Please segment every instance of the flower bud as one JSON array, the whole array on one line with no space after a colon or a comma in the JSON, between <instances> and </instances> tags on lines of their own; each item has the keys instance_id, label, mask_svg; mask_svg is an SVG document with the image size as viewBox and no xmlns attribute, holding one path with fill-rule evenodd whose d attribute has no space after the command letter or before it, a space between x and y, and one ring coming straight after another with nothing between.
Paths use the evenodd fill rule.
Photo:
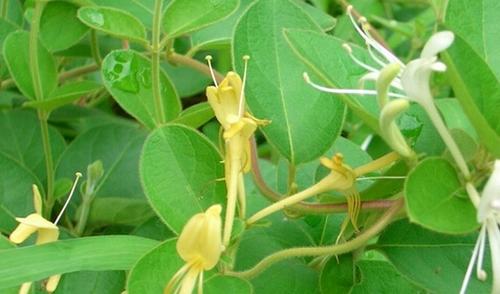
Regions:
<instances>
[{"instance_id":1,"label":"flower bud","mask_svg":"<svg viewBox=\"0 0 500 294\"><path fill-rule=\"evenodd\" d=\"M188 263L196 263L204 269L202 270L210 270L216 265L220 257L223 247L221 237L221 219L220 214L222 210L221 205L213 205L203 213L198 213L191 218L184 227L177 241L177 250L181 258Z\"/></svg>"}]
</instances>

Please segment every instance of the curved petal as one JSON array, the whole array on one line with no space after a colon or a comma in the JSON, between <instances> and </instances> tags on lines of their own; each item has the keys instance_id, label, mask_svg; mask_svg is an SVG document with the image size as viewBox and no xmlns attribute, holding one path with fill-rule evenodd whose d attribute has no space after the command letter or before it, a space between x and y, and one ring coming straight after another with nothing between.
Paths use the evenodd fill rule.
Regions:
<instances>
[{"instance_id":1,"label":"curved petal","mask_svg":"<svg viewBox=\"0 0 500 294\"><path fill-rule=\"evenodd\" d=\"M500 201L500 160L496 160L494 164L494 169L483 190L478 209L478 213L477 217L479 222L483 222L492 212L494 210L493 203Z\"/></svg>"},{"instance_id":2,"label":"curved petal","mask_svg":"<svg viewBox=\"0 0 500 294\"><path fill-rule=\"evenodd\" d=\"M450 31L442 31L436 33L429 38L424 47L421 53L421 58L427 58L435 56L439 53L445 50L453 43L454 39L454 34Z\"/></svg>"}]
</instances>

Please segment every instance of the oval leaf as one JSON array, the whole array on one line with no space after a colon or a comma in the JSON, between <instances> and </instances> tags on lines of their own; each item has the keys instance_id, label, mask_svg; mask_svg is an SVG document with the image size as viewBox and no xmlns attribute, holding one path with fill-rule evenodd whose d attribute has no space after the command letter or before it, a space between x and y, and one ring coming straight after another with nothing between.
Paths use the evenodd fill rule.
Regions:
<instances>
[{"instance_id":1,"label":"oval leaf","mask_svg":"<svg viewBox=\"0 0 500 294\"><path fill-rule=\"evenodd\" d=\"M458 236L452 236L429 231L418 225L410 224L406 221L398 221L389 226L380 237L377 244L379 250L385 255L401 274L425 289L432 293L458 293L466 272L476 239L476 235ZM490 293L491 278L485 282L479 281L473 272L467 289L469 293ZM489 258L485 258L485 270L489 273ZM402 291L398 292L391 289L390 293L407 293Z\"/></svg>"},{"instance_id":2,"label":"oval leaf","mask_svg":"<svg viewBox=\"0 0 500 294\"><path fill-rule=\"evenodd\" d=\"M405 183L405 193L407 210L411 220L429 229L445 233L450 233L457 234L471 232L479 226L476 220L476 210L468 198L459 180L456 170L447 160L440 158L428 158L420 163L408 176Z\"/></svg>"},{"instance_id":3,"label":"oval leaf","mask_svg":"<svg viewBox=\"0 0 500 294\"><path fill-rule=\"evenodd\" d=\"M146 136L146 132L134 125L107 124L90 129L77 137L68 147L61 157L58 165L56 169L56 174L57 178L72 178L75 172L79 171L85 175L87 171L87 166L97 160L101 160L103 164L104 174L95 190L97 197L109 197L142 198L144 197L139 178L138 171L140 152Z\"/></svg>"},{"instance_id":4,"label":"oval leaf","mask_svg":"<svg viewBox=\"0 0 500 294\"><path fill-rule=\"evenodd\" d=\"M163 26L165 32L170 39L199 29L216 22L232 14L237 8L239 4L239 0L199 0L195 1L189 0L174 0L168 5L163 16Z\"/></svg>"},{"instance_id":5,"label":"oval leaf","mask_svg":"<svg viewBox=\"0 0 500 294\"><path fill-rule=\"evenodd\" d=\"M142 43L147 43L146 38L146 30L143 24L133 15L125 11L119 9L107 7L83 7L78 10L78 18L86 25L96 30L124 39L138 41Z\"/></svg>"},{"instance_id":6,"label":"oval leaf","mask_svg":"<svg viewBox=\"0 0 500 294\"><path fill-rule=\"evenodd\" d=\"M107 55L103 61L101 73L105 86L119 104L130 114L146 126L152 129L156 127L157 123L155 120L156 116L155 103L153 99L151 61L133 50L119 50L114 51ZM180 101L176 91L167 75L160 69L160 82L162 87L161 92L163 104L164 112L168 121L177 117L181 109Z\"/></svg>"},{"instance_id":7,"label":"oval leaf","mask_svg":"<svg viewBox=\"0 0 500 294\"><path fill-rule=\"evenodd\" d=\"M29 52L29 33L25 31L18 31L10 34L5 40L3 50L3 55L10 73L19 89L27 98L34 99L44 99L48 98L50 93L54 90L57 84L57 73L55 63L53 58L44 46L39 42L38 45L38 56L40 81L42 90L41 97L35 97L35 93L31 74Z\"/></svg>"},{"instance_id":8,"label":"oval leaf","mask_svg":"<svg viewBox=\"0 0 500 294\"><path fill-rule=\"evenodd\" d=\"M72 4L67 2L57 1L50 1L45 5L40 21L40 39L47 49L52 52L66 49L76 44L88 31L88 27L83 24L78 20L77 15L78 6Z\"/></svg>"},{"instance_id":9,"label":"oval leaf","mask_svg":"<svg viewBox=\"0 0 500 294\"><path fill-rule=\"evenodd\" d=\"M240 20L235 31L233 47L234 62L242 73L243 65L241 58L245 55L252 55L248 67L248 78L246 92L248 106L256 117L273 121L270 125L262 129L268 140L277 148L280 153L293 163L299 163L309 161L323 154L332 144L339 134L343 123L345 112L345 105L340 101L332 98L328 95L315 90L305 84L302 75L307 69L288 46L283 35L284 28L305 28L318 32L322 30L303 11L292 2L287 0L265 0L256 3L250 7Z\"/></svg>"},{"instance_id":10,"label":"oval leaf","mask_svg":"<svg viewBox=\"0 0 500 294\"><path fill-rule=\"evenodd\" d=\"M132 270L129 277L127 290L129 294L150 294L163 293L165 287L174 275L185 263L178 255L176 249L176 243L177 239L172 239L163 243L159 246L155 248L138 261ZM237 294L252 293L251 285L246 281L242 279L234 277L215 275L210 276L205 273L205 281L203 287L203 293L233 293Z\"/></svg>"},{"instance_id":11,"label":"oval leaf","mask_svg":"<svg viewBox=\"0 0 500 294\"><path fill-rule=\"evenodd\" d=\"M33 212L34 210L33 206L32 185L35 184L40 185L40 184L34 175L10 157L1 152L0 153L0 183L0 232L8 234L12 231L17 224L13 217L24 217Z\"/></svg>"},{"instance_id":12,"label":"oval leaf","mask_svg":"<svg viewBox=\"0 0 500 294\"><path fill-rule=\"evenodd\" d=\"M224 177L223 172L222 158L213 145L203 136L195 130L179 125L166 125L150 134L144 146L140 166L140 172L144 190L153 207L166 224L175 232L180 232L187 221L195 214L203 211L213 204L225 202L223 181L218 181Z\"/></svg>"},{"instance_id":13,"label":"oval leaf","mask_svg":"<svg viewBox=\"0 0 500 294\"><path fill-rule=\"evenodd\" d=\"M342 46L346 41L322 33L300 30L286 30L285 35L289 44L299 58L307 67L307 72L310 73L312 78L319 83L324 83L327 87L336 88L357 88L359 79L365 72L365 70L350 60L345 50ZM343 95L334 95L344 101L349 108L374 131L378 133L378 108L376 100L365 96ZM367 51L357 46L351 45L353 51L357 58L366 63L371 64Z\"/></svg>"},{"instance_id":14,"label":"oval leaf","mask_svg":"<svg viewBox=\"0 0 500 294\"><path fill-rule=\"evenodd\" d=\"M77 81L77 82L66 84L56 89L52 93L51 98L43 100L37 100L24 102L22 106L29 107L38 109L42 109L49 112L64 105L68 104L82 97L97 91L102 88L102 85L92 81Z\"/></svg>"},{"instance_id":15,"label":"oval leaf","mask_svg":"<svg viewBox=\"0 0 500 294\"><path fill-rule=\"evenodd\" d=\"M0 145L0 152L3 152L19 163L20 165L29 170L36 175L40 182L45 182L46 176L45 155L43 150L42 139L40 124L37 117L33 112L25 110L14 110L12 111L0 112L0 132L1 136ZM49 139L52 151L53 160L56 161L60 157L66 146L64 139L60 133L55 128L49 127Z\"/></svg>"},{"instance_id":16,"label":"oval leaf","mask_svg":"<svg viewBox=\"0 0 500 294\"><path fill-rule=\"evenodd\" d=\"M0 251L0 285L0 289L18 285L27 281L34 281L48 277L55 274L89 270L95 271L118 270L128 270L136 263L139 258L159 243L150 239L132 236L99 236L65 240L35 246L31 246Z\"/></svg>"}]
</instances>

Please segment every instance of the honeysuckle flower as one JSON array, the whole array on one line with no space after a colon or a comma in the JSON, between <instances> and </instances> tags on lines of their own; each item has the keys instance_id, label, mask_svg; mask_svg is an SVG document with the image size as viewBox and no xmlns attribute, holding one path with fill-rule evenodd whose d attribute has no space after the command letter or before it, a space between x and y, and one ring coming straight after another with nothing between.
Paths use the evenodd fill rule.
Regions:
<instances>
[{"instance_id":1,"label":"honeysuckle flower","mask_svg":"<svg viewBox=\"0 0 500 294\"><path fill-rule=\"evenodd\" d=\"M348 165L343 162L343 156L339 154L334 155L331 159L325 158L320 159L321 164L330 169L330 173L314 185L306 189L272 204L256 213L245 221L248 225L252 224L265 217L273 213L316 195L333 190L338 191L346 195L348 200L348 211L352 223L356 228L356 220L360 207L360 203L359 194L355 186L355 182L357 178L365 174L378 170L391 164L399 158L396 153L392 152L378 159L359 167L353 169Z\"/></svg>"},{"instance_id":2,"label":"honeysuckle flower","mask_svg":"<svg viewBox=\"0 0 500 294\"><path fill-rule=\"evenodd\" d=\"M59 229L57 224L60 219L72 196L76 187L78 180L81 176L81 174L77 173L75 181L67 200L60 213L54 222L49 221L42 216L42 199L38 188L36 185L32 185L33 201L35 212L23 218L19 217L15 219L20 223L9 236L10 241L16 244L22 243L35 233L37 233L37 238L35 244L39 245L57 241L59 236ZM47 280L46 289L50 294L55 291L62 275L53 275ZM32 282L27 282L22 284L18 294L29 293Z\"/></svg>"},{"instance_id":3,"label":"honeysuckle flower","mask_svg":"<svg viewBox=\"0 0 500 294\"><path fill-rule=\"evenodd\" d=\"M223 242L226 247L229 244L236 207L236 202L238 197L240 217L244 217L246 204L244 183L242 174L247 172L251 169L250 152L250 144L249 140L259 125L264 125L269 122L257 119L245 111L245 99L244 92L247 68L249 57L244 55L245 67L243 81L237 73L229 72L221 83L218 85L211 65L211 57L207 55L207 59L214 82L215 86L209 86L206 90L207 99L214 111L216 117L224 129L223 136L225 143L225 156L224 160L225 168L225 178L227 189L227 204L223 238Z\"/></svg>"},{"instance_id":4,"label":"honeysuckle flower","mask_svg":"<svg viewBox=\"0 0 500 294\"><path fill-rule=\"evenodd\" d=\"M446 65L439 61L437 55L448 48L452 43L454 39L453 33L448 31L435 32L426 43L419 58L411 61L406 65L386 48L370 35L366 18L362 17L356 21L352 13L352 6L347 7L347 13L355 29L365 42L369 53L372 59L380 68L369 65L363 62L354 55L352 49L348 44L344 44L344 47L353 61L360 66L368 71L360 80L363 84L367 80L374 80L379 81L382 72L384 68L396 65L401 69L386 87L394 89L392 92L388 91L386 96L396 98L403 98L417 103L422 106L429 116L436 129L444 141L462 173L467 179L471 176L465 160L443 121L434 103L430 88L429 81L433 71L442 72L446 70ZM365 89L337 89L324 87L311 82L307 74L304 75L305 80L315 88L321 91L338 94L371 95L379 95L378 91ZM384 105L381 105L381 110L383 110ZM361 25L358 25L358 20Z\"/></svg>"},{"instance_id":5,"label":"honeysuckle flower","mask_svg":"<svg viewBox=\"0 0 500 294\"><path fill-rule=\"evenodd\" d=\"M220 214L222 209L221 205L213 205L203 213L199 213L193 216L184 227L177 241L176 248L179 255L186 263L180 270L176 272L167 285L164 291L165 294L177 293L184 294L191 294L193 291L198 280L198 293L202 293L203 277L203 272L214 268L218 262L223 249L221 235L222 235Z\"/></svg>"},{"instance_id":6,"label":"honeysuckle flower","mask_svg":"<svg viewBox=\"0 0 500 294\"><path fill-rule=\"evenodd\" d=\"M482 267L486 243L486 239L488 239L491 254L493 274L493 284L491 293L500 293L500 206L500 160L496 160L494 164L494 169L483 190L480 198L477 213L477 220L481 225L480 232L472 254L460 292L461 294L465 293L468 284L470 280L474 265L476 264L476 273L479 280L486 280L487 274Z\"/></svg>"}]
</instances>

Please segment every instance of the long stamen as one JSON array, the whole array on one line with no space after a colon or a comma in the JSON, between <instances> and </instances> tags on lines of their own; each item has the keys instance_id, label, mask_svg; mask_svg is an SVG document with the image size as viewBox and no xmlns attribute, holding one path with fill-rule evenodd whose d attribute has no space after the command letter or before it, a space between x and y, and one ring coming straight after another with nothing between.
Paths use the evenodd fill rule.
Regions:
<instances>
[{"instance_id":1,"label":"long stamen","mask_svg":"<svg viewBox=\"0 0 500 294\"><path fill-rule=\"evenodd\" d=\"M478 255L476 269L476 273L479 280L484 281L485 281L487 277L487 273L483 270L483 262L485 245L486 235L485 230L486 230L485 226L483 226L480 233L479 240L480 242Z\"/></svg>"},{"instance_id":2,"label":"long stamen","mask_svg":"<svg viewBox=\"0 0 500 294\"><path fill-rule=\"evenodd\" d=\"M347 43L344 43L342 46L347 52L350 58L357 64L363 68L371 72L377 72L380 70L378 70L373 67L366 64L360 60L353 54L352 49Z\"/></svg>"},{"instance_id":3,"label":"long stamen","mask_svg":"<svg viewBox=\"0 0 500 294\"><path fill-rule=\"evenodd\" d=\"M336 94L344 94L365 95L372 95L376 96L378 91L374 90L354 89L337 89L324 87L320 85L316 84L310 80L310 78L307 73L304 73L303 76L304 79L308 84L317 89L324 92ZM403 95L395 93L389 93L387 94L391 97L398 98L408 98L404 95Z\"/></svg>"},{"instance_id":4,"label":"long stamen","mask_svg":"<svg viewBox=\"0 0 500 294\"><path fill-rule=\"evenodd\" d=\"M373 38L373 37L369 31L368 26L369 28L369 23L365 17L362 17L358 20L361 24L361 28L370 41L370 45L382 55L391 63L395 62L399 64L404 68L404 64L390 51Z\"/></svg>"},{"instance_id":5,"label":"long stamen","mask_svg":"<svg viewBox=\"0 0 500 294\"><path fill-rule=\"evenodd\" d=\"M404 179L407 177L403 176L373 176L371 177L360 177L356 179L356 181L371 180L388 179Z\"/></svg>"},{"instance_id":6,"label":"long stamen","mask_svg":"<svg viewBox=\"0 0 500 294\"><path fill-rule=\"evenodd\" d=\"M352 13L353 8L350 4L347 8L347 13L354 27L360 36L376 50L391 62L398 62L401 66L403 63L395 56L383 46L376 41L372 37L367 30L364 30L359 26ZM359 20L362 25L366 27L367 22L365 17L361 17Z\"/></svg>"},{"instance_id":7,"label":"long stamen","mask_svg":"<svg viewBox=\"0 0 500 294\"><path fill-rule=\"evenodd\" d=\"M378 59L377 55L373 52L372 47L367 41L366 44L369 53L373 60L379 64L380 66L384 67L388 64L387 63L383 61L379 58Z\"/></svg>"},{"instance_id":8,"label":"long stamen","mask_svg":"<svg viewBox=\"0 0 500 294\"><path fill-rule=\"evenodd\" d=\"M248 61L250 58L250 56L246 55L244 57L243 55L244 65L244 69L242 85L240 96L239 112L239 116L240 118L243 116L245 104L245 97L244 93L245 89L247 72L248 65Z\"/></svg>"},{"instance_id":9,"label":"long stamen","mask_svg":"<svg viewBox=\"0 0 500 294\"><path fill-rule=\"evenodd\" d=\"M214 71L211 63L212 59L212 57L211 55L207 55L205 58L206 62L207 61L210 71L211 76L216 87L218 87L218 85L217 81L215 77Z\"/></svg>"},{"instance_id":10,"label":"long stamen","mask_svg":"<svg viewBox=\"0 0 500 294\"><path fill-rule=\"evenodd\" d=\"M479 252L480 241L481 235L480 235L476 243L469 263L466 272L461 288L459 293L461 294L465 294L466 289L471 277L472 271ZM483 227L480 234L484 233Z\"/></svg>"},{"instance_id":11,"label":"long stamen","mask_svg":"<svg viewBox=\"0 0 500 294\"><path fill-rule=\"evenodd\" d=\"M82 174L79 172L78 171L75 175L75 180L69 194L68 198L65 203L59 214L54 222L55 225L57 225L60 220L70 201L73 195L80 177L82 177Z\"/></svg>"}]
</instances>

